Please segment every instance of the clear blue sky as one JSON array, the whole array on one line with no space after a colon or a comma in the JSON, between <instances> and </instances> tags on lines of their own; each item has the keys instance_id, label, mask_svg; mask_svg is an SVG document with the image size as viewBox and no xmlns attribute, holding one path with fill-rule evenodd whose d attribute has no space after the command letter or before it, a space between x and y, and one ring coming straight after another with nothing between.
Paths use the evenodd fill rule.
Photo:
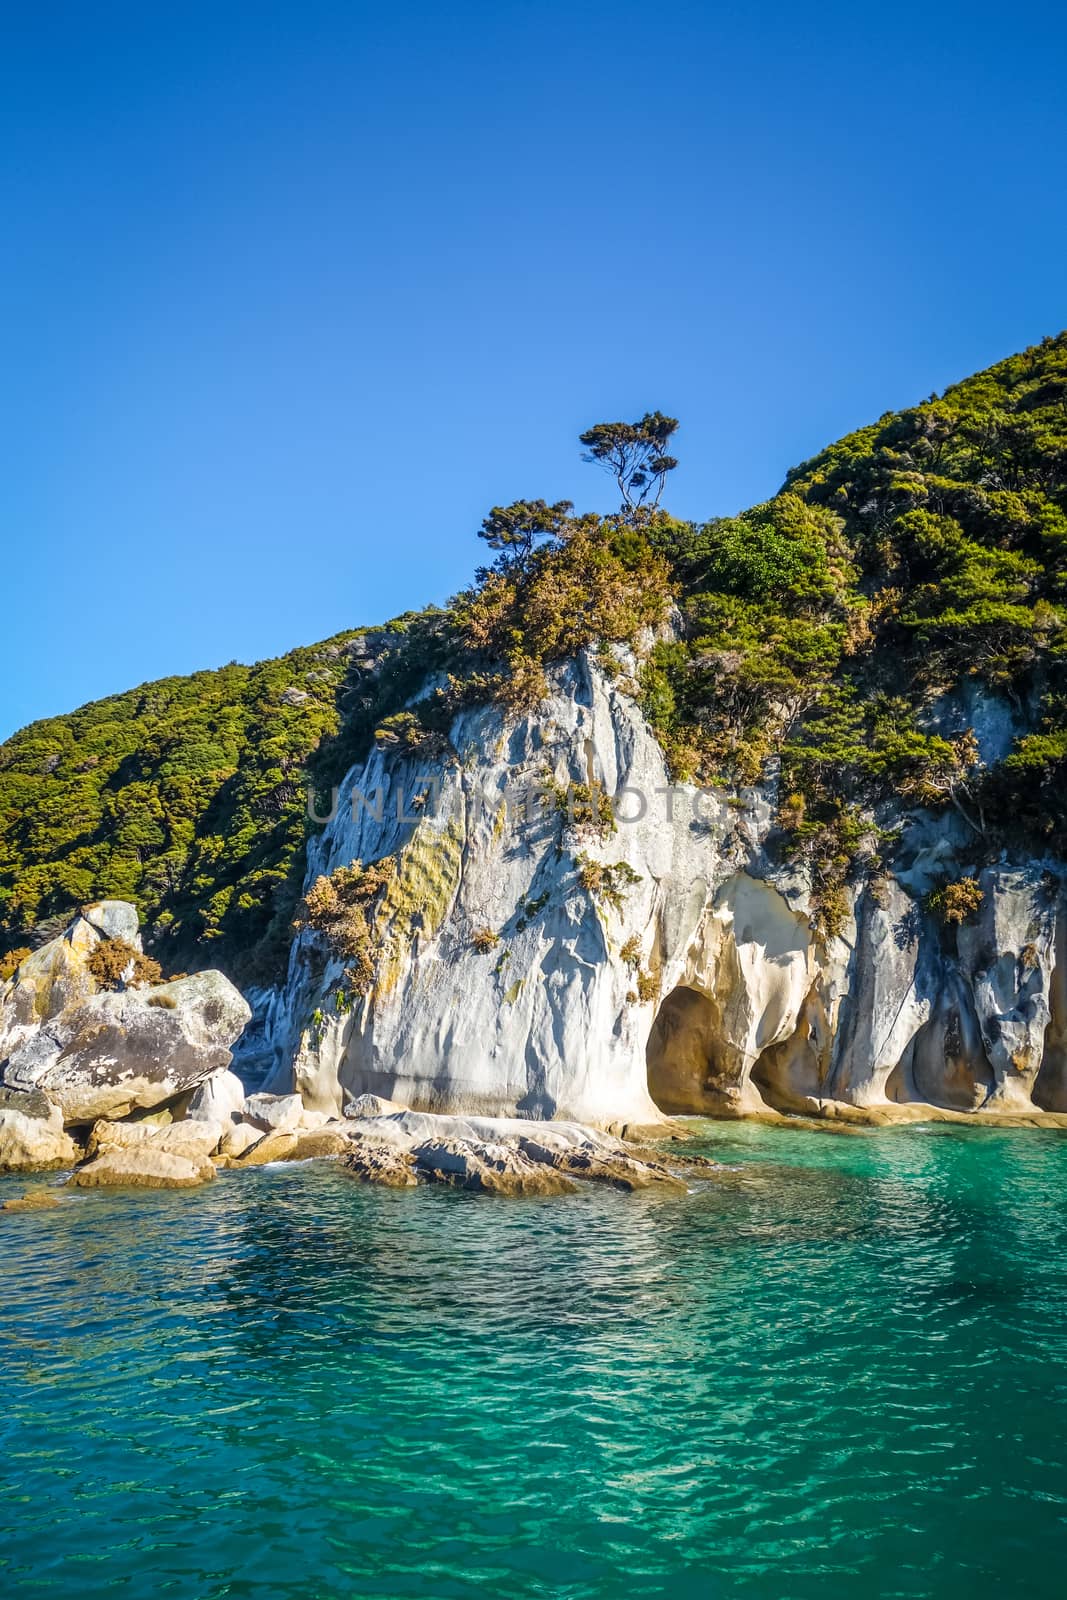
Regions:
<instances>
[{"instance_id":1,"label":"clear blue sky","mask_svg":"<svg viewBox=\"0 0 1067 1600\"><path fill-rule=\"evenodd\" d=\"M465 581L482 553L474 532L490 504L536 494L607 509L608 483L579 461L575 435L591 423L658 407L682 418L670 506L694 518L733 511L773 493L787 468L846 430L926 394L1067 324L1067 130L1064 13L1052 3L730 5L598 3L373 4L324 0L23 4L4 5L0 77L0 379L2 572L0 732L156 676L267 655L449 595Z\"/></svg>"}]
</instances>

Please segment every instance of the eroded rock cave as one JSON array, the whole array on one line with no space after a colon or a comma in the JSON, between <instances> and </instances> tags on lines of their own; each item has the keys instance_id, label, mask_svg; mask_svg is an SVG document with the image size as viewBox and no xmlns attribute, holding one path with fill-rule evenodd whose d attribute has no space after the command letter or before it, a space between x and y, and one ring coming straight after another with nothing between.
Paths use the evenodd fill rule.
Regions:
<instances>
[{"instance_id":1,"label":"eroded rock cave","mask_svg":"<svg viewBox=\"0 0 1067 1600\"><path fill-rule=\"evenodd\" d=\"M646 1048L646 1061L649 1091L658 1108L668 1114L694 1114L710 1110L717 1097L711 1086L716 1076L715 1050L719 1019L717 1009L703 993L685 986L677 986L664 1000L655 1019Z\"/></svg>"}]
</instances>

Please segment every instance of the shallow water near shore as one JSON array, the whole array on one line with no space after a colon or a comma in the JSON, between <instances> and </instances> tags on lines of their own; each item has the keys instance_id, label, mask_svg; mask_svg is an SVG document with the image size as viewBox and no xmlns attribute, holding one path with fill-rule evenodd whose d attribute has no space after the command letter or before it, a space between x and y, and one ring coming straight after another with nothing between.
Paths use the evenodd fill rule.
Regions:
<instances>
[{"instance_id":1,"label":"shallow water near shore","mask_svg":"<svg viewBox=\"0 0 1067 1600\"><path fill-rule=\"evenodd\" d=\"M1067 1549L1067 1134L928 1126L827 1134L743 1124L696 1124L694 1149L730 1165L681 1197L587 1189L573 1199L506 1201L428 1188L398 1193L359 1186L330 1162L228 1173L200 1192L65 1195L59 1209L0 1216L0 1576L7 1595L52 1595L523 1597L807 1597L1061 1595ZM0 1200L49 1179L1 1179Z\"/></svg>"}]
</instances>

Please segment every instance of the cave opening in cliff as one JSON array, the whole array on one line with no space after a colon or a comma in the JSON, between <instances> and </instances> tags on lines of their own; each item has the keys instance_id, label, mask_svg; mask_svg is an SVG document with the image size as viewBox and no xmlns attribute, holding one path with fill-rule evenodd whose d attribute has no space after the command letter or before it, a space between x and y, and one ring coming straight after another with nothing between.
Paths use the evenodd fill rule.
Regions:
<instances>
[{"instance_id":1,"label":"cave opening in cliff","mask_svg":"<svg viewBox=\"0 0 1067 1600\"><path fill-rule=\"evenodd\" d=\"M1032 1089L1032 1100L1042 1111L1067 1112L1067 925L1061 920L1057 928L1054 965L1050 976L1049 997L1050 1015L1044 1038L1043 1058Z\"/></svg>"},{"instance_id":2,"label":"cave opening in cliff","mask_svg":"<svg viewBox=\"0 0 1067 1600\"><path fill-rule=\"evenodd\" d=\"M646 1064L649 1093L659 1109L668 1114L697 1113L707 1108L709 1079L714 1075L716 1036L720 1018L713 1003L701 992L683 985L675 988L664 1000L657 1014L646 1047Z\"/></svg>"}]
</instances>

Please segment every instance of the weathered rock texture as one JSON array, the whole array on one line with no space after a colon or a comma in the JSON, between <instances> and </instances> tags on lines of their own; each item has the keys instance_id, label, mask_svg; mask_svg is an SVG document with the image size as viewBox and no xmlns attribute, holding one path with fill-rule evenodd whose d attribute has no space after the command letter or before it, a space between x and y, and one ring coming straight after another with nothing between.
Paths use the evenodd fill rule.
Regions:
<instances>
[{"instance_id":1,"label":"weathered rock texture","mask_svg":"<svg viewBox=\"0 0 1067 1600\"><path fill-rule=\"evenodd\" d=\"M134 1188L190 1188L215 1179L214 1165L208 1160L197 1161L151 1146L139 1148L110 1148L75 1170L68 1181L71 1186L85 1188L101 1187Z\"/></svg>"},{"instance_id":2,"label":"weathered rock texture","mask_svg":"<svg viewBox=\"0 0 1067 1600\"><path fill-rule=\"evenodd\" d=\"M685 1191L685 1183L660 1160L639 1157L616 1138L568 1121L543 1125L532 1138L530 1122L523 1119L465 1117L398 1111L349 1122L344 1130L350 1147L344 1166L360 1180L390 1187L411 1187L422 1181L494 1195L528 1198L573 1194L579 1190L578 1179L631 1191L646 1188Z\"/></svg>"},{"instance_id":3,"label":"weathered rock texture","mask_svg":"<svg viewBox=\"0 0 1067 1600\"><path fill-rule=\"evenodd\" d=\"M78 1149L74 1141L65 1131L61 1111L39 1092L19 1092L0 1088L0 1171L30 1171L69 1167L77 1159Z\"/></svg>"},{"instance_id":4,"label":"weathered rock texture","mask_svg":"<svg viewBox=\"0 0 1067 1600\"><path fill-rule=\"evenodd\" d=\"M840 937L817 935L807 879L773 850L777 796L772 785L727 795L671 787L659 746L631 696L588 658L558 669L549 700L516 724L492 708L461 714L450 732L455 755L428 760L377 750L340 786L335 816L311 847L308 882L341 866L395 855L400 865L375 921L375 978L368 994L354 994L344 966L309 930L296 939L285 989L257 996L257 1052L275 1061L266 1084L332 1116L366 1092L428 1110L576 1120L614 1129L654 1124L663 1113L827 1112L842 1106L877 1111L919 1102L954 1111L1067 1111L1067 920L1057 863L1003 860L978 872L973 833L954 815L885 818L906 825L890 876L858 892ZM923 908L936 883L978 875L984 896L977 916L959 928L941 926ZM566 814L545 786L588 785L590 779L617 802L618 828L605 834ZM578 855L608 866L625 862L638 876L615 897L584 886ZM999 707L971 707L979 736L1000 725Z\"/></svg>"},{"instance_id":5,"label":"weathered rock texture","mask_svg":"<svg viewBox=\"0 0 1067 1600\"><path fill-rule=\"evenodd\" d=\"M163 984L112 991L99 989L89 969L89 955L103 937L120 937L139 945L135 908L120 902L103 902L76 918L66 933L29 956L0 991L0 1084L13 1090L38 1092L59 1109L62 1124L88 1124L102 1117L117 1118L164 1105L193 1089L231 1063L230 1047L251 1015L243 997L220 972L209 971Z\"/></svg>"}]
</instances>

